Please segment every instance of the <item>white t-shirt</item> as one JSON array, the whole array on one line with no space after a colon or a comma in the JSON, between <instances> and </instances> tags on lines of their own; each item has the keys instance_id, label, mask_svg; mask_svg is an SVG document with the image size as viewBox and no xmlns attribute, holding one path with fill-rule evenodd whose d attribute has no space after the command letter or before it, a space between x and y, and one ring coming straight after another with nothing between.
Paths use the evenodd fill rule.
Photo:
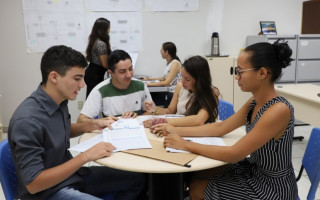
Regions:
<instances>
[{"instance_id":1,"label":"white t-shirt","mask_svg":"<svg viewBox=\"0 0 320 200\"><path fill-rule=\"evenodd\" d=\"M90 93L80 113L92 118L94 118L101 113L104 116L111 116L109 115L117 116L121 115L125 112L130 111L137 112L138 114L143 110L145 110L144 105L144 100L152 101L152 99L146 84L139 80L132 79L130 84L128 88L123 90L117 88L113 86L112 82L112 78L103 81L96 86Z\"/></svg>"}]
</instances>

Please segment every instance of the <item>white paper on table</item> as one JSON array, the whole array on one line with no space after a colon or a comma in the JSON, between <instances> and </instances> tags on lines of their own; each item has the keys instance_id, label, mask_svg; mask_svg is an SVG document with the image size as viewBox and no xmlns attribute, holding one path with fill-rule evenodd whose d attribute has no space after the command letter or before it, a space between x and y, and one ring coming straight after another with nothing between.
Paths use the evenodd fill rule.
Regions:
<instances>
[{"instance_id":1,"label":"white paper on table","mask_svg":"<svg viewBox=\"0 0 320 200\"><path fill-rule=\"evenodd\" d=\"M140 116L136 118L138 120L139 124L143 125L143 121L154 118L154 117L159 118L179 118L184 117L184 115L168 114L164 115L140 115Z\"/></svg>"},{"instance_id":2,"label":"white paper on table","mask_svg":"<svg viewBox=\"0 0 320 200\"><path fill-rule=\"evenodd\" d=\"M140 125L139 128L130 128L116 129L112 130L106 129L103 130L103 140L104 142L108 142L115 146L117 148L112 152L125 151L123 150L135 149L152 148L152 147L147 138L144 129L144 127Z\"/></svg>"},{"instance_id":3,"label":"white paper on table","mask_svg":"<svg viewBox=\"0 0 320 200\"><path fill-rule=\"evenodd\" d=\"M153 115L141 115L136 118L138 120L139 124L141 124L142 126L143 122L144 121L150 119L154 118L153 117Z\"/></svg>"},{"instance_id":4,"label":"white paper on table","mask_svg":"<svg viewBox=\"0 0 320 200\"><path fill-rule=\"evenodd\" d=\"M222 139L223 138L215 137L184 137L185 140L201 144L208 145L225 146L226 146ZM181 153L190 153L187 151L181 150L173 148L167 147L166 146L166 151L170 152Z\"/></svg>"},{"instance_id":5,"label":"white paper on table","mask_svg":"<svg viewBox=\"0 0 320 200\"><path fill-rule=\"evenodd\" d=\"M129 118L129 119L120 118L119 120L113 123L112 123L111 127L112 125L113 130L118 129L125 129L123 128L132 129L136 129L140 128L140 125L138 120L136 119Z\"/></svg>"},{"instance_id":6,"label":"white paper on table","mask_svg":"<svg viewBox=\"0 0 320 200\"><path fill-rule=\"evenodd\" d=\"M90 139L73 146L68 149L69 150L73 151L84 152L95 145L103 141L103 135L101 134L99 134Z\"/></svg>"}]
</instances>

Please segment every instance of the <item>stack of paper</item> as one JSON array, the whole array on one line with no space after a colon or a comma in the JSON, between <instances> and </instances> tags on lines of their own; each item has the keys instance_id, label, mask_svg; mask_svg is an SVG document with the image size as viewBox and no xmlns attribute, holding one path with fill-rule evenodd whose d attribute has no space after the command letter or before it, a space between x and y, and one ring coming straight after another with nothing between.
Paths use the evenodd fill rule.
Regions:
<instances>
[{"instance_id":1,"label":"stack of paper","mask_svg":"<svg viewBox=\"0 0 320 200\"><path fill-rule=\"evenodd\" d=\"M111 127L112 125L113 130L118 129L132 129L139 128L140 126L139 121L136 119L131 119L133 118L128 119L124 119L122 118L112 124Z\"/></svg>"},{"instance_id":2,"label":"stack of paper","mask_svg":"<svg viewBox=\"0 0 320 200\"><path fill-rule=\"evenodd\" d=\"M132 149L137 149L152 148L152 147L147 138L145 133L144 128L141 124L136 128L117 128L112 130L106 129L103 130L103 140L104 142L108 142L114 145L116 148L114 152L127 150Z\"/></svg>"},{"instance_id":3,"label":"stack of paper","mask_svg":"<svg viewBox=\"0 0 320 200\"><path fill-rule=\"evenodd\" d=\"M100 142L104 141L103 140L102 134L100 134L96 135L97 136L90 138L92 139L87 140L76 145L69 148L68 150L73 151L81 152L85 152L87 150Z\"/></svg>"},{"instance_id":4,"label":"stack of paper","mask_svg":"<svg viewBox=\"0 0 320 200\"><path fill-rule=\"evenodd\" d=\"M120 119L120 120L112 124L113 129L111 130L107 128L103 129L103 134L100 134L90 139L72 147L68 150L83 152L87 150L100 142L108 142L117 148L112 152L122 151L132 149L137 149L152 148L152 147L147 138L145 133L144 128L136 119Z\"/></svg>"}]
</instances>

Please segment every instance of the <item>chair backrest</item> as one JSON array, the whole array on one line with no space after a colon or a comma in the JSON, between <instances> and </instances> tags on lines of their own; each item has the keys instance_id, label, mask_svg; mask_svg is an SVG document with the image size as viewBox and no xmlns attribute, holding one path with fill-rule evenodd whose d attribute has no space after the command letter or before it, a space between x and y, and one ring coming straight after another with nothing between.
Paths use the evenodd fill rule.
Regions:
<instances>
[{"instance_id":1,"label":"chair backrest","mask_svg":"<svg viewBox=\"0 0 320 200\"><path fill-rule=\"evenodd\" d=\"M302 164L306 171L308 176L311 183L311 186L308 195L307 199L315 199L315 195L319 184L320 178L320 128L313 128L310 137L303 157Z\"/></svg>"},{"instance_id":2,"label":"chair backrest","mask_svg":"<svg viewBox=\"0 0 320 200\"><path fill-rule=\"evenodd\" d=\"M232 115L234 114L234 108L233 104L230 103L224 100L220 99L219 98L218 111L219 119L223 121L228 118Z\"/></svg>"},{"instance_id":3,"label":"chair backrest","mask_svg":"<svg viewBox=\"0 0 320 200\"><path fill-rule=\"evenodd\" d=\"M8 143L8 139L4 139L0 144L0 179L2 188L6 199L9 200L13 200L15 197L17 193L17 179L15 167L12 159L11 154Z\"/></svg>"}]
</instances>

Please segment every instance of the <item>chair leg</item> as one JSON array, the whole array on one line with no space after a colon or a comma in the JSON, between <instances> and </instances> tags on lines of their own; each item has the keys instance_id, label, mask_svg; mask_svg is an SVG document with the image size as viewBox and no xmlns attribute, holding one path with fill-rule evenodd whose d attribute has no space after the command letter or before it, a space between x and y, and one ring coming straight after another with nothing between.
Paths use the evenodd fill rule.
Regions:
<instances>
[{"instance_id":1,"label":"chair leg","mask_svg":"<svg viewBox=\"0 0 320 200\"><path fill-rule=\"evenodd\" d=\"M305 138L302 136L296 136L292 138L294 139L292 140L297 140L301 141ZM310 124L302 123L304 124L294 124L294 126L305 126Z\"/></svg>"},{"instance_id":2,"label":"chair leg","mask_svg":"<svg viewBox=\"0 0 320 200\"><path fill-rule=\"evenodd\" d=\"M305 138L302 136L297 136L292 138L294 139L292 140L297 140L301 141Z\"/></svg>"},{"instance_id":3,"label":"chair leg","mask_svg":"<svg viewBox=\"0 0 320 200\"><path fill-rule=\"evenodd\" d=\"M304 168L304 167L302 164L301 166L297 179L296 177L296 181L297 183L300 179L302 175Z\"/></svg>"}]
</instances>

